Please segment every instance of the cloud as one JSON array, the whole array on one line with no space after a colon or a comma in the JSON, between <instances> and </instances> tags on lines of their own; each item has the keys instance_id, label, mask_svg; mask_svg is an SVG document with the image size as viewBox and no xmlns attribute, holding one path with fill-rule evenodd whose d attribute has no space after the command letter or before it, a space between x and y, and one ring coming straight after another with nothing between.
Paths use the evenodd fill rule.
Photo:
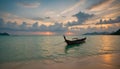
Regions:
<instances>
[{"instance_id":1,"label":"cloud","mask_svg":"<svg viewBox=\"0 0 120 69\"><path fill-rule=\"evenodd\" d=\"M60 33L58 32L62 33L66 31L67 31L67 27L63 27L63 24L61 23L56 23L53 25L48 26L44 25L43 24L39 26L35 23L35 24L32 25L31 30L32 31L39 31L44 32L48 31L58 33Z\"/></svg>"},{"instance_id":2,"label":"cloud","mask_svg":"<svg viewBox=\"0 0 120 69\"><path fill-rule=\"evenodd\" d=\"M36 21L29 18L23 17L9 13L3 12L1 13L0 11L0 18L3 18L6 23L9 21L11 22L15 22L19 25L24 21L29 23L30 24L31 24Z\"/></svg>"},{"instance_id":3,"label":"cloud","mask_svg":"<svg viewBox=\"0 0 120 69\"><path fill-rule=\"evenodd\" d=\"M6 23L4 21L1 17L0 19L0 32L12 32L13 33L17 32L18 33L23 32L27 33L25 32L47 32L48 31L53 32L57 34L62 34L68 31L68 28L69 27L64 26L64 24L60 23L55 23L52 25L48 26L41 24L43 25L38 25L38 22L33 23L31 26L28 26L26 22L23 22L19 25L18 26L16 22L10 22L10 21ZM85 27L84 24L80 24L77 26L81 26L80 30L82 30L79 32L84 33L87 32L102 31L108 31L106 30L111 31L113 31L117 29L119 28L119 26L114 26L114 25L116 22L120 23L120 16L118 17L114 18L116 19L110 19L112 20L105 21L107 23L104 23L105 22L103 20L103 23L97 23L99 24L94 25L85 25L90 27ZM78 32L79 31L74 30L70 30L69 28L69 30L74 33ZM101 25L100 24L104 24L104 26L102 28L103 29L105 30L101 30L101 29ZM107 27L105 24L108 24L107 25L111 24L112 25ZM80 29L76 27L75 29ZM75 24L71 25L71 26L75 26L73 25ZM115 29L113 28L115 27ZM99 28L100 27L100 30Z\"/></svg>"},{"instance_id":4,"label":"cloud","mask_svg":"<svg viewBox=\"0 0 120 69\"><path fill-rule=\"evenodd\" d=\"M111 24L116 23L120 23L120 16L116 17L115 19L111 19L111 17L109 20L105 20L99 19L101 20L97 23L95 24Z\"/></svg>"},{"instance_id":5,"label":"cloud","mask_svg":"<svg viewBox=\"0 0 120 69\"><path fill-rule=\"evenodd\" d=\"M48 27L49 30L53 32L65 32L67 29L67 27L63 27L63 24L61 23L55 23L55 24Z\"/></svg>"},{"instance_id":6,"label":"cloud","mask_svg":"<svg viewBox=\"0 0 120 69\"><path fill-rule=\"evenodd\" d=\"M27 30L28 29L27 24L28 23L24 22L19 26L20 30Z\"/></svg>"},{"instance_id":7,"label":"cloud","mask_svg":"<svg viewBox=\"0 0 120 69\"><path fill-rule=\"evenodd\" d=\"M114 18L119 16L120 14L119 10L120 12L120 6L119 8L120 4L120 1L118 0L95 0L98 1L97 3L91 2L94 3L94 4L89 5L88 10L87 9L88 13L93 13L94 15L95 16L86 21L86 24L93 24L97 23L100 19L107 20L110 18L114 19Z\"/></svg>"},{"instance_id":8,"label":"cloud","mask_svg":"<svg viewBox=\"0 0 120 69\"><path fill-rule=\"evenodd\" d=\"M91 0L95 2L91 2L87 1L92 4L88 5L87 9L89 9L91 11L99 11L104 10L108 8L109 8L109 6L116 0Z\"/></svg>"},{"instance_id":9,"label":"cloud","mask_svg":"<svg viewBox=\"0 0 120 69\"><path fill-rule=\"evenodd\" d=\"M19 28L16 22L10 22L10 21L6 23L5 22L1 17L0 19L0 31L4 31L8 30L17 31Z\"/></svg>"},{"instance_id":10,"label":"cloud","mask_svg":"<svg viewBox=\"0 0 120 69\"><path fill-rule=\"evenodd\" d=\"M80 1L71 7L66 9L65 10L61 12L61 15L74 11L79 8L81 8L79 7L83 4L84 0L80 0Z\"/></svg>"},{"instance_id":11,"label":"cloud","mask_svg":"<svg viewBox=\"0 0 120 69\"><path fill-rule=\"evenodd\" d=\"M37 8L41 5L40 4L39 2L21 2L17 4L19 5L26 8Z\"/></svg>"},{"instance_id":12,"label":"cloud","mask_svg":"<svg viewBox=\"0 0 120 69\"><path fill-rule=\"evenodd\" d=\"M50 21L51 17L32 17L34 18L29 18L33 20L44 21Z\"/></svg>"},{"instance_id":13,"label":"cloud","mask_svg":"<svg viewBox=\"0 0 120 69\"><path fill-rule=\"evenodd\" d=\"M72 16L78 17L76 18L78 19L76 23L75 21L73 22L68 22L67 25L68 26L80 25L81 24L90 18L94 16L93 14L89 14L82 12L80 12Z\"/></svg>"},{"instance_id":14,"label":"cloud","mask_svg":"<svg viewBox=\"0 0 120 69\"><path fill-rule=\"evenodd\" d=\"M4 21L1 17L0 19L0 31L11 31L16 32L17 30L17 32L21 31L28 32L47 32L48 31L57 33L61 32L62 33L66 31L67 31L68 28L63 26L63 24L61 23L56 23L53 25L48 26L41 24L43 25L38 25L38 22L33 23L31 26L28 26L26 22L23 22L19 25L18 26L16 22L10 22L10 21L6 23Z\"/></svg>"},{"instance_id":15,"label":"cloud","mask_svg":"<svg viewBox=\"0 0 120 69\"><path fill-rule=\"evenodd\" d=\"M16 15L9 13L3 12L5 13L0 13L0 18L3 18L6 23L9 21L11 22L15 22L19 25L22 24L23 21L27 23L27 25L31 25L36 22L40 23L39 24L39 25L42 24L47 24L45 25L49 24L48 25L55 23L53 22L55 21L51 20L51 17L42 17L38 16L32 17L26 17L18 15Z\"/></svg>"},{"instance_id":16,"label":"cloud","mask_svg":"<svg viewBox=\"0 0 120 69\"><path fill-rule=\"evenodd\" d=\"M37 29L39 28L38 22L37 22L33 24L32 27L32 28L36 30Z\"/></svg>"}]
</instances>

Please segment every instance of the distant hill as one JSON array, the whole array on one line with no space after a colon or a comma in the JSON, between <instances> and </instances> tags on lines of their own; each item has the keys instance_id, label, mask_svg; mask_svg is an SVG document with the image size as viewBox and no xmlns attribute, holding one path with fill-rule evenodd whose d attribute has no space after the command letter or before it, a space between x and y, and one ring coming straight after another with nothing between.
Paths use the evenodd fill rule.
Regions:
<instances>
[{"instance_id":1,"label":"distant hill","mask_svg":"<svg viewBox=\"0 0 120 69\"><path fill-rule=\"evenodd\" d=\"M9 36L10 34L5 32L4 33L0 33L0 36Z\"/></svg>"},{"instance_id":2,"label":"distant hill","mask_svg":"<svg viewBox=\"0 0 120 69\"><path fill-rule=\"evenodd\" d=\"M120 29L116 31L112 33L110 34L112 35L120 35Z\"/></svg>"},{"instance_id":3,"label":"distant hill","mask_svg":"<svg viewBox=\"0 0 120 69\"><path fill-rule=\"evenodd\" d=\"M83 35L107 35L111 33L106 32L93 32L91 33L86 33Z\"/></svg>"},{"instance_id":4,"label":"distant hill","mask_svg":"<svg viewBox=\"0 0 120 69\"><path fill-rule=\"evenodd\" d=\"M120 35L120 29L116 31L111 33L105 32L96 32L88 33L82 34L85 35Z\"/></svg>"}]
</instances>

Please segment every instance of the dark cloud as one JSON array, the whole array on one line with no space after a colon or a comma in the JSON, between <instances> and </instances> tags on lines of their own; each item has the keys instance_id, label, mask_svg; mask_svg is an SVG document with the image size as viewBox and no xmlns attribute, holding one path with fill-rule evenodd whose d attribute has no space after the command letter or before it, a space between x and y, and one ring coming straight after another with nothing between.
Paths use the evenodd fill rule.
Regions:
<instances>
[{"instance_id":1,"label":"dark cloud","mask_svg":"<svg viewBox=\"0 0 120 69\"><path fill-rule=\"evenodd\" d=\"M17 23L15 22L9 22L11 21L7 22L5 25L5 28L8 29L17 30L18 28Z\"/></svg>"},{"instance_id":2,"label":"dark cloud","mask_svg":"<svg viewBox=\"0 0 120 69\"><path fill-rule=\"evenodd\" d=\"M39 31L48 31L48 27L47 26L42 24L39 28Z\"/></svg>"},{"instance_id":3,"label":"dark cloud","mask_svg":"<svg viewBox=\"0 0 120 69\"><path fill-rule=\"evenodd\" d=\"M45 17L45 19L50 19L50 17Z\"/></svg>"},{"instance_id":4,"label":"dark cloud","mask_svg":"<svg viewBox=\"0 0 120 69\"><path fill-rule=\"evenodd\" d=\"M53 25L48 26L44 25L43 24L39 26L38 23L38 22L32 24L32 26L28 27L27 23L25 22L24 21L21 25L17 25L17 23L15 22L7 22L6 24L2 18L0 18L0 31L12 31L17 32L15 31L19 32L17 31L31 32L44 32L48 31L55 32L65 32L67 29L67 27L63 27L63 24L61 23L56 23Z\"/></svg>"},{"instance_id":5,"label":"dark cloud","mask_svg":"<svg viewBox=\"0 0 120 69\"><path fill-rule=\"evenodd\" d=\"M36 23L32 24L33 25L29 28L34 31L38 31L39 30L39 26L37 21Z\"/></svg>"},{"instance_id":6,"label":"dark cloud","mask_svg":"<svg viewBox=\"0 0 120 69\"><path fill-rule=\"evenodd\" d=\"M39 17L33 17L35 18L31 18L29 19L36 20L44 21L46 19Z\"/></svg>"},{"instance_id":7,"label":"dark cloud","mask_svg":"<svg viewBox=\"0 0 120 69\"><path fill-rule=\"evenodd\" d=\"M100 19L100 21L96 24L109 24L116 23L120 23L120 16L116 17L116 19L111 19L111 18L108 20L104 20Z\"/></svg>"},{"instance_id":8,"label":"dark cloud","mask_svg":"<svg viewBox=\"0 0 120 69\"><path fill-rule=\"evenodd\" d=\"M51 17L32 17L34 18L29 18L29 19L41 21L47 21L51 20Z\"/></svg>"},{"instance_id":9,"label":"dark cloud","mask_svg":"<svg viewBox=\"0 0 120 69\"><path fill-rule=\"evenodd\" d=\"M67 27L63 27L63 24L61 23L55 23L55 24L48 27L49 30L53 32L65 32L67 29Z\"/></svg>"},{"instance_id":10,"label":"dark cloud","mask_svg":"<svg viewBox=\"0 0 120 69\"><path fill-rule=\"evenodd\" d=\"M21 30L27 30L28 26L27 28L27 24L28 23L24 22L19 26Z\"/></svg>"},{"instance_id":11,"label":"dark cloud","mask_svg":"<svg viewBox=\"0 0 120 69\"><path fill-rule=\"evenodd\" d=\"M46 26L47 25L42 25L39 27L39 31L45 31L58 32L56 33L61 32L65 32L67 29L67 27L63 27L63 24L61 23L55 23L54 25Z\"/></svg>"},{"instance_id":12,"label":"dark cloud","mask_svg":"<svg viewBox=\"0 0 120 69\"><path fill-rule=\"evenodd\" d=\"M78 21L76 22L69 22L68 21L67 26L70 26L79 25L83 23L90 18L94 16L93 14L89 14L82 12L80 12L74 15L73 16L77 17Z\"/></svg>"},{"instance_id":13,"label":"dark cloud","mask_svg":"<svg viewBox=\"0 0 120 69\"><path fill-rule=\"evenodd\" d=\"M0 20L0 31L16 31L20 28L19 27L16 22L10 22L10 21L6 23L4 21L1 17Z\"/></svg>"}]
</instances>

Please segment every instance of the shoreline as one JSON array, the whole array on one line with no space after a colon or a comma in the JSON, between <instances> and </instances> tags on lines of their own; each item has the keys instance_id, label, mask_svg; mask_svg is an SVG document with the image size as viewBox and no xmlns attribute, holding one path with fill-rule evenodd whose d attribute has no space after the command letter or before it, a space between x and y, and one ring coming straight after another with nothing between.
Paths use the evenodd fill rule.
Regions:
<instances>
[{"instance_id":1,"label":"shoreline","mask_svg":"<svg viewBox=\"0 0 120 69\"><path fill-rule=\"evenodd\" d=\"M63 58L51 60L50 59L44 60L40 61L42 60L37 60L25 61L15 62L11 62L0 64L0 69L100 69L98 68L107 69L120 69L120 60L119 62L120 54L118 53L114 53L110 54L105 54L92 56L80 59L79 57L77 58L72 57L68 58Z\"/></svg>"}]
</instances>

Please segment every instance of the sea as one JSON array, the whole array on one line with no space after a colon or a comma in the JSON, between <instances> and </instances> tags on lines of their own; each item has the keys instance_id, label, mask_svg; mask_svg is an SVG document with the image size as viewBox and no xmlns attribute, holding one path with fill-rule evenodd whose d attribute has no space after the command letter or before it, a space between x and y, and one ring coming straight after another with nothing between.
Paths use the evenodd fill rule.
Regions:
<instances>
[{"instance_id":1,"label":"sea","mask_svg":"<svg viewBox=\"0 0 120 69\"><path fill-rule=\"evenodd\" d=\"M77 45L68 45L66 44L62 35L60 36L27 36L23 35L25 36L0 36L0 65L1 63L14 62L24 61L37 60L41 60L50 59L52 60L60 58L75 57L85 58L88 57L92 56L105 54L120 53L120 36L118 35L88 35L70 36L66 36L66 38L72 40L72 38L76 38L74 37L81 38L85 37L87 38L85 42L81 44Z\"/></svg>"}]
</instances>

